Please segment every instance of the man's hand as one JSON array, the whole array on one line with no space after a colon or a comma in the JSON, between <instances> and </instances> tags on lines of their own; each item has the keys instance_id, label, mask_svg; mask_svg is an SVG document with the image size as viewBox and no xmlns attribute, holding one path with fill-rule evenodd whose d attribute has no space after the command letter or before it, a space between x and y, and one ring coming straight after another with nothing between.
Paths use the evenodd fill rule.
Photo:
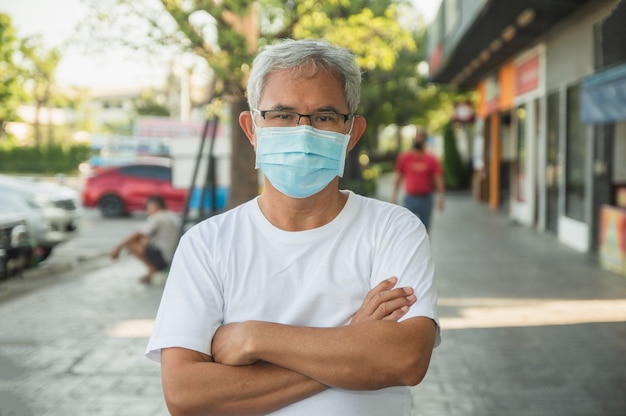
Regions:
<instances>
[{"instance_id":1,"label":"man's hand","mask_svg":"<svg viewBox=\"0 0 626 416\"><path fill-rule=\"evenodd\" d=\"M375 320L385 320L396 321L402 317L417 300L411 287L398 288L394 288L398 281L398 277L392 277L383 281L370 291L365 298L360 309L354 315L350 323L351 325L363 322Z\"/></svg>"},{"instance_id":2,"label":"man's hand","mask_svg":"<svg viewBox=\"0 0 626 416\"><path fill-rule=\"evenodd\" d=\"M245 321L247 322L233 323L222 325L216 332L212 341L212 356L215 362L228 365L235 366L251 365L255 363L257 359L251 359L247 354L247 350L246 341L250 340L253 335L250 331L252 331L254 326L252 321Z\"/></svg>"},{"instance_id":3,"label":"man's hand","mask_svg":"<svg viewBox=\"0 0 626 416\"><path fill-rule=\"evenodd\" d=\"M116 246L112 251L110 254L110 257L115 260L116 259L118 259L122 249L120 246Z\"/></svg>"},{"instance_id":4,"label":"man's hand","mask_svg":"<svg viewBox=\"0 0 626 416\"><path fill-rule=\"evenodd\" d=\"M443 211L444 209L444 196L441 194L440 193L437 197L437 206L438 210Z\"/></svg>"}]
</instances>

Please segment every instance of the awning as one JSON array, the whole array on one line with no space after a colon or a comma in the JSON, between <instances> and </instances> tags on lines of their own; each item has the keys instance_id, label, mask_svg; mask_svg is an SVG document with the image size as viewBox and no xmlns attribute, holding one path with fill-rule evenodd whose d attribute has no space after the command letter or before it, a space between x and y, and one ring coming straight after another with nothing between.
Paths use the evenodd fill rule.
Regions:
<instances>
[{"instance_id":1,"label":"awning","mask_svg":"<svg viewBox=\"0 0 626 416\"><path fill-rule=\"evenodd\" d=\"M622 65L593 75L584 80L581 87L581 118L583 122L587 124L602 123L609 123L621 121L626 121L626 65Z\"/></svg>"},{"instance_id":2,"label":"awning","mask_svg":"<svg viewBox=\"0 0 626 416\"><path fill-rule=\"evenodd\" d=\"M440 66L431 73L431 81L438 83L449 83L473 87L492 72L516 56L519 52L531 47L536 43L538 39L564 19L594 0L526 0L522 1L484 0L480 10L461 34L446 35L443 51L435 49L430 53L440 53L444 55L435 57L441 61ZM467 3L457 13L464 13L472 8L469 4L478 3L476 0L465 2L441 2L444 18L440 24L444 25L446 3L456 4ZM518 23L524 14L531 16L526 23ZM435 24L434 30L445 30ZM510 37L504 35L508 30ZM466 74L459 78L459 74Z\"/></svg>"}]
</instances>

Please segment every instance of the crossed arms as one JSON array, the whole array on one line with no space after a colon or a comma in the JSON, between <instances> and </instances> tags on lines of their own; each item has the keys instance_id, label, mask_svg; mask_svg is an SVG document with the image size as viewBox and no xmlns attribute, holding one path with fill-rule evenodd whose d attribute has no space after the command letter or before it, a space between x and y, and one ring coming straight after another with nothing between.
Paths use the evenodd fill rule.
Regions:
<instances>
[{"instance_id":1,"label":"crossed arms","mask_svg":"<svg viewBox=\"0 0 626 416\"><path fill-rule=\"evenodd\" d=\"M168 408L173 415L250 415L267 413L304 399L331 387L354 390L373 390L393 386L418 384L426 374L435 340L436 324L431 319L423 317L412 318L398 322L416 300L411 288L394 288L398 279L390 278L371 290L348 326L333 328L318 328L284 325L267 322L251 321L224 325L216 332L212 344L212 356L182 348L163 349L161 355L163 385Z\"/></svg>"}]
</instances>

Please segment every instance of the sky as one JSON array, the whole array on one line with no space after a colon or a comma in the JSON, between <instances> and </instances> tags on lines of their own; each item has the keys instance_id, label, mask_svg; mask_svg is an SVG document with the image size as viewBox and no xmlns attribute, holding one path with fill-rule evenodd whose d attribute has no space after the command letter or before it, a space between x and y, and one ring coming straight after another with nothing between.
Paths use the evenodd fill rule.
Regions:
<instances>
[{"instance_id":1,"label":"sky","mask_svg":"<svg viewBox=\"0 0 626 416\"><path fill-rule=\"evenodd\" d=\"M103 52L99 55L84 55L76 49L63 50L63 57L56 74L58 84L94 88L103 88L159 85L162 81L165 74L163 69L128 58L128 53L112 50ZM87 12L85 4L80 0L0 0L0 12L10 16L19 38L37 34L41 34L47 47L57 47L63 44L72 34L75 26ZM442 0L411 0L427 22L432 21Z\"/></svg>"}]
</instances>

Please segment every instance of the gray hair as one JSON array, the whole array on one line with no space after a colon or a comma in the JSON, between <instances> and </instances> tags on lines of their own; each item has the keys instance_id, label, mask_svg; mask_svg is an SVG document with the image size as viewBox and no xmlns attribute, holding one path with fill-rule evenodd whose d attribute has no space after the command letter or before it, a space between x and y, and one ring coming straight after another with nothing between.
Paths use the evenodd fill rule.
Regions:
<instances>
[{"instance_id":1,"label":"gray hair","mask_svg":"<svg viewBox=\"0 0 626 416\"><path fill-rule=\"evenodd\" d=\"M354 53L345 48L335 46L324 40L298 40L286 39L280 43L265 47L254 60L247 86L248 103L251 109L256 109L259 103L268 76L274 72L286 69L302 70L304 67L311 68L315 75L319 70L326 69L339 78L344 85L344 90L347 104L351 113L356 112L360 98L361 71L356 63Z\"/></svg>"}]
</instances>

